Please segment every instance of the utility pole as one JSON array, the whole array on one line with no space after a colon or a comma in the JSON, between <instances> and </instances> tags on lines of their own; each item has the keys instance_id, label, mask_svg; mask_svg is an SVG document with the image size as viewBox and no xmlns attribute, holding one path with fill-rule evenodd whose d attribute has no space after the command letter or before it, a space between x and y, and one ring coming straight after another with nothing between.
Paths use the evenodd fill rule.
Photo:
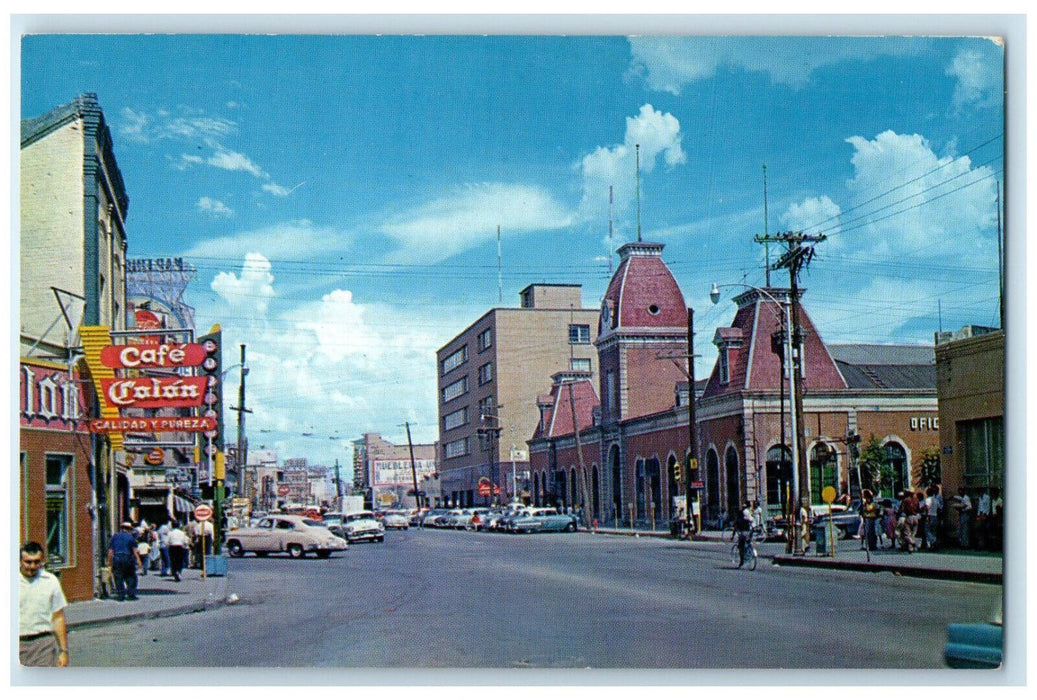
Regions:
<instances>
[{"instance_id":1,"label":"utility pole","mask_svg":"<svg viewBox=\"0 0 1037 700\"><path fill-rule=\"evenodd\" d=\"M692 485L698 478L698 449L696 417L694 355L694 308L687 307L688 383L689 454L687 459L686 480L686 493L685 514L690 528L694 522L697 530L701 529L700 521L695 521L693 506L696 488Z\"/></svg>"},{"instance_id":2,"label":"utility pole","mask_svg":"<svg viewBox=\"0 0 1037 700\"><path fill-rule=\"evenodd\" d=\"M774 269L788 268L790 280L789 358L792 377L790 397L793 407L793 460L796 473L796 496L793 503L793 519L789 521L796 525L801 504L810 502L810 491L809 470L804 463L805 447L801 351L803 339L799 318L799 295L798 280L800 271L809 264L815 251L814 245L825 240L825 235L808 236L802 232L787 231L782 233L756 237L757 242L779 241L786 245L786 251L773 266Z\"/></svg>"},{"instance_id":3,"label":"utility pole","mask_svg":"<svg viewBox=\"0 0 1037 700\"><path fill-rule=\"evenodd\" d=\"M336 505L335 509L338 513L342 511L342 495L343 497L341 486L339 460L336 458L334 466L334 470L336 490Z\"/></svg>"},{"instance_id":4,"label":"utility pole","mask_svg":"<svg viewBox=\"0 0 1037 700\"><path fill-rule=\"evenodd\" d=\"M421 505L421 500L416 473L416 467L412 439L410 429L409 422L405 422L410 458L413 484L416 506L416 510L420 513Z\"/></svg>"},{"instance_id":5,"label":"utility pole","mask_svg":"<svg viewBox=\"0 0 1037 700\"><path fill-rule=\"evenodd\" d=\"M243 488L243 494L248 500L248 508L251 515L253 504L249 488L247 461L247 443L245 437L245 414L252 412L245 408L245 379L248 373L248 369L245 362L246 356L246 344L240 344L240 376L238 402L238 406L230 408L238 412L237 429L237 460Z\"/></svg>"}]
</instances>

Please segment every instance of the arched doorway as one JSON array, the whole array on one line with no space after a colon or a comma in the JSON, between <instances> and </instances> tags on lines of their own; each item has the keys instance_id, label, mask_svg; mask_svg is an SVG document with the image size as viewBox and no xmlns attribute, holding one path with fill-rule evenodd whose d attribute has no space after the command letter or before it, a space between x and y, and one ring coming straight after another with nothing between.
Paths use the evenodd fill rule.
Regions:
<instances>
[{"instance_id":1,"label":"arched doorway","mask_svg":"<svg viewBox=\"0 0 1037 700\"><path fill-rule=\"evenodd\" d=\"M726 493L726 504L727 520L731 520L741 511L740 496L739 461L737 452L733 445L727 448L725 455Z\"/></svg>"},{"instance_id":2,"label":"arched doorway","mask_svg":"<svg viewBox=\"0 0 1037 700\"><path fill-rule=\"evenodd\" d=\"M781 513L787 512L788 501L791 496L792 465L790 449L783 445L776 445L769 449L766 456L766 504L765 509L768 517L774 517Z\"/></svg>"},{"instance_id":3,"label":"arched doorway","mask_svg":"<svg viewBox=\"0 0 1037 700\"><path fill-rule=\"evenodd\" d=\"M900 443L891 440L883 444L882 486L882 495L893 498L899 493L910 486L910 476L906 452L905 448Z\"/></svg>"},{"instance_id":4,"label":"arched doorway","mask_svg":"<svg viewBox=\"0 0 1037 700\"><path fill-rule=\"evenodd\" d=\"M835 452L827 443L819 442L810 450L810 502L816 505L824 503L822 496L823 489L828 486L832 486L838 493L839 485L838 464Z\"/></svg>"},{"instance_id":5,"label":"arched doorway","mask_svg":"<svg viewBox=\"0 0 1037 700\"><path fill-rule=\"evenodd\" d=\"M541 506L540 493L540 476L539 472L535 472L533 478L533 501L535 506Z\"/></svg>"},{"instance_id":6,"label":"arched doorway","mask_svg":"<svg viewBox=\"0 0 1037 700\"><path fill-rule=\"evenodd\" d=\"M600 499L600 480L598 467L596 464L592 467L591 478L591 488L592 510L591 519L596 520L601 518Z\"/></svg>"},{"instance_id":7,"label":"arched doorway","mask_svg":"<svg viewBox=\"0 0 1037 700\"><path fill-rule=\"evenodd\" d=\"M715 449L710 448L706 455L706 508L705 519L715 522L719 518L721 507L721 486L719 474L719 462L718 455Z\"/></svg>"},{"instance_id":8,"label":"arched doorway","mask_svg":"<svg viewBox=\"0 0 1037 700\"><path fill-rule=\"evenodd\" d=\"M622 474L619 458L619 449L614 445L610 450L609 461L611 467L612 489L612 508L613 510L611 518L614 524L618 525L623 516L623 508L622 489L623 485Z\"/></svg>"},{"instance_id":9,"label":"arched doorway","mask_svg":"<svg viewBox=\"0 0 1037 700\"><path fill-rule=\"evenodd\" d=\"M645 461L646 496L648 508L647 517L652 523L653 530L657 521L663 516L662 503L662 483L660 471L660 463L657 457L652 457Z\"/></svg>"},{"instance_id":10,"label":"arched doorway","mask_svg":"<svg viewBox=\"0 0 1037 700\"><path fill-rule=\"evenodd\" d=\"M635 463L635 518L640 521L647 518L646 487L646 480L645 463L643 458L638 458Z\"/></svg>"}]
</instances>

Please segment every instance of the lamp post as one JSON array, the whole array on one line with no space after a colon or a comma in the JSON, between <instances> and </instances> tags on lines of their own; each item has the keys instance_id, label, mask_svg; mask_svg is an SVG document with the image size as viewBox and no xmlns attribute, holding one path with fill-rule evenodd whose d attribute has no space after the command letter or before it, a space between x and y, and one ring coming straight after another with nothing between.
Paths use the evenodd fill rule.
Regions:
<instances>
[{"instance_id":1,"label":"lamp post","mask_svg":"<svg viewBox=\"0 0 1037 700\"><path fill-rule=\"evenodd\" d=\"M490 492L487 497L487 507L492 504L495 489L499 489L494 471L497 446L502 428L499 417L496 413L484 412L480 415L480 419L484 424L488 421L495 421L496 425L478 428L477 432L481 439L485 441L484 444L488 444L489 456L488 475L490 482ZM502 407L498 405L497 408Z\"/></svg>"},{"instance_id":2,"label":"lamp post","mask_svg":"<svg viewBox=\"0 0 1037 700\"><path fill-rule=\"evenodd\" d=\"M785 357L789 361L787 379L789 388L790 406L790 424L792 435L792 467L791 494L788 517L791 535L787 543L788 551L795 549L793 537L796 530L798 514L801 466L800 449L802 442L797 409L797 384L796 377L799 372L798 358L793 352L793 338L798 336L798 329L793 325L794 319L792 312L793 299L788 298L781 302L765 289L746 284L731 284L719 285L714 283L710 292L710 299L715 305L720 300L720 287L738 286L752 290L767 298L783 310L784 315L779 317L783 325L783 333L785 344L784 357L782 363L784 375Z\"/></svg>"}]
</instances>

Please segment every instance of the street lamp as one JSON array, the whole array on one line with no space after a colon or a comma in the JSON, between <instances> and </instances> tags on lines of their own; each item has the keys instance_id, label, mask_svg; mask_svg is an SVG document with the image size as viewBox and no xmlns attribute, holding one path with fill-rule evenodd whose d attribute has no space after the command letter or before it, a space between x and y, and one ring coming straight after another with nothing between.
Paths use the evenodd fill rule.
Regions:
<instances>
[{"instance_id":1,"label":"street lamp","mask_svg":"<svg viewBox=\"0 0 1037 700\"><path fill-rule=\"evenodd\" d=\"M709 294L712 304L718 304L720 297L720 287L738 286L754 291L762 295L784 310L784 316L778 316L783 325L782 332L785 343L785 349L782 358L782 373L785 374L786 358L789 363L788 380L790 403L789 411L792 436L792 494L788 518L791 533L795 533L796 522L799 510L799 493L801 466L800 449L801 443L796 398L797 384L795 377L798 371L798 360L793 351L793 338L798 335L798 330L793 327L791 308L793 301L787 297L784 302L778 299L765 289L745 284L731 284L719 285L714 283ZM787 544L790 550L794 548L792 537Z\"/></svg>"}]
</instances>

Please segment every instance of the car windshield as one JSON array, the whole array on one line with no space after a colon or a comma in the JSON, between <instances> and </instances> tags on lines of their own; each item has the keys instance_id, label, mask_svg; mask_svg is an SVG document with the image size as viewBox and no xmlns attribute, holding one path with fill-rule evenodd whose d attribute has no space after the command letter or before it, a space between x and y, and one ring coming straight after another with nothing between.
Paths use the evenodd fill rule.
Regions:
<instances>
[{"instance_id":1,"label":"car windshield","mask_svg":"<svg viewBox=\"0 0 1037 700\"><path fill-rule=\"evenodd\" d=\"M358 512L346 516L346 521L349 522L365 519L369 519L373 518L373 514L366 512Z\"/></svg>"},{"instance_id":2,"label":"car windshield","mask_svg":"<svg viewBox=\"0 0 1037 700\"><path fill-rule=\"evenodd\" d=\"M316 527L325 528L327 523L321 521L310 519L302 519L303 524L310 527Z\"/></svg>"}]
</instances>

